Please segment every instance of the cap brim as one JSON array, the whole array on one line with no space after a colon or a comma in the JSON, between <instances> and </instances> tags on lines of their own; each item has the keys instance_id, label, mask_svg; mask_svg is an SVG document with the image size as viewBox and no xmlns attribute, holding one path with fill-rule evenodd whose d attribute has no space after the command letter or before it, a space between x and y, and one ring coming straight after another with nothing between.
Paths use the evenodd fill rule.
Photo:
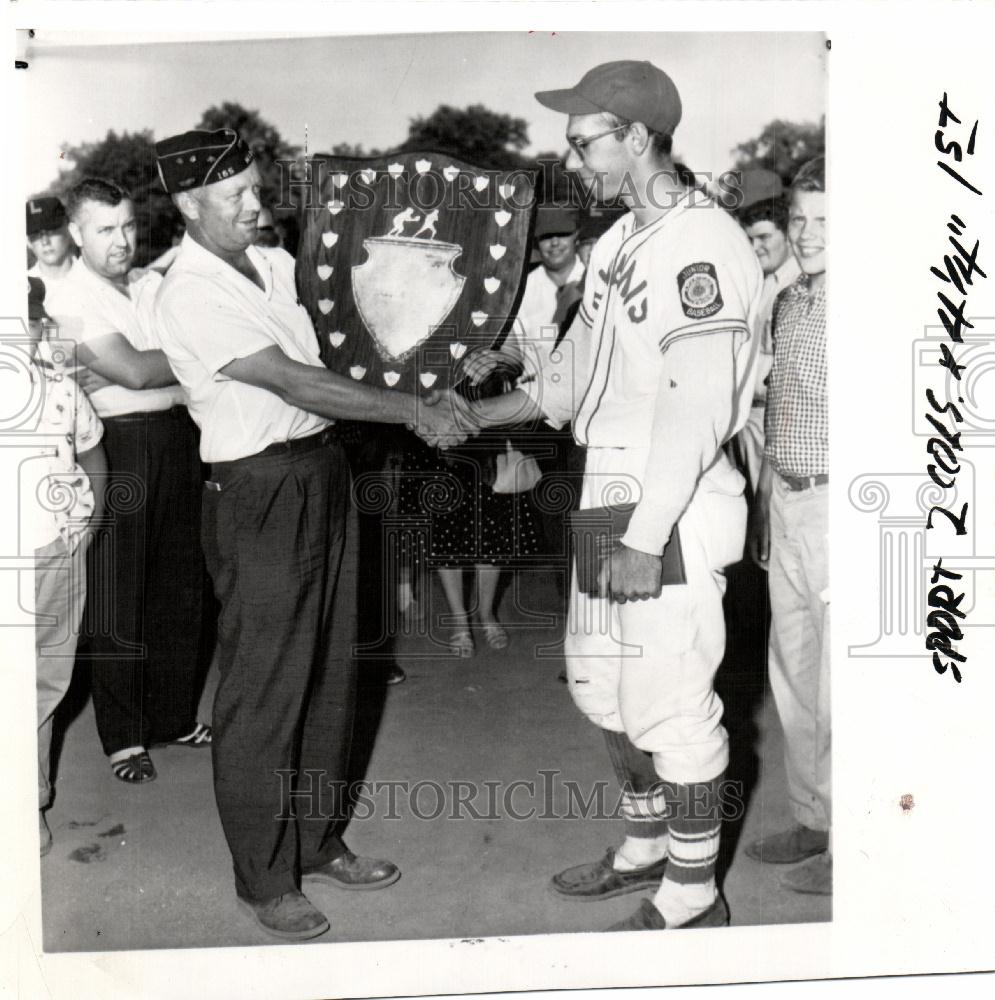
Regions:
<instances>
[{"instance_id":1,"label":"cap brim","mask_svg":"<svg viewBox=\"0 0 995 1000\"><path fill-rule=\"evenodd\" d=\"M576 93L575 88L537 92L533 95L539 103L552 110L571 115L581 115L602 113L603 109Z\"/></svg>"}]
</instances>

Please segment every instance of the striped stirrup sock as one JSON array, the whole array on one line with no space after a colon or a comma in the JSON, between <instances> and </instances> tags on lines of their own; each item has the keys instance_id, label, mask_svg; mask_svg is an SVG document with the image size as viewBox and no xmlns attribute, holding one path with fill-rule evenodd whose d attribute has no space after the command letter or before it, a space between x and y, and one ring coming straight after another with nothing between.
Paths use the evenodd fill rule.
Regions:
<instances>
[{"instance_id":1,"label":"striped stirrup sock","mask_svg":"<svg viewBox=\"0 0 995 1000\"><path fill-rule=\"evenodd\" d=\"M622 788L621 803L626 840L616 852L613 868L622 871L645 867L667 856L668 846L667 798L652 763L652 755L636 748L624 733L603 731L616 776Z\"/></svg>"}]
</instances>

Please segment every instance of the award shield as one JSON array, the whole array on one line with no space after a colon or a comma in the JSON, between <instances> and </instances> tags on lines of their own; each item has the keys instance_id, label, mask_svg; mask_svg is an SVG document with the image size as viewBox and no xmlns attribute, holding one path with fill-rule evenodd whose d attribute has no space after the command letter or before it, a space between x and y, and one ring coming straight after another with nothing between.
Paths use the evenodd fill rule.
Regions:
<instances>
[{"instance_id":1,"label":"award shield","mask_svg":"<svg viewBox=\"0 0 995 1000\"><path fill-rule=\"evenodd\" d=\"M311 160L311 169L319 171L321 205L305 210L297 262L297 288L318 333L322 359L330 369L365 384L413 392L447 388L459 381L459 361L470 347L492 346L509 326L520 299L529 252L534 190L533 173L484 171L444 154L405 153L370 159L327 157Z\"/></svg>"}]
</instances>

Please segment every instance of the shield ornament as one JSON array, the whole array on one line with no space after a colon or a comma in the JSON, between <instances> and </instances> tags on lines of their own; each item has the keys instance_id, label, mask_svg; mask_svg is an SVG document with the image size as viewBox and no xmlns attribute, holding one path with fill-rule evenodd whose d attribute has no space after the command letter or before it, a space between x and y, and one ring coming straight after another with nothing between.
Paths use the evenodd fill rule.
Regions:
<instances>
[{"instance_id":1,"label":"shield ornament","mask_svg":"<svg viewBox=\"0 0 995 1000\"><path fill-rule=\"evenodd\" d=\"M318 334L322 359L329 368L364 384L410 392L447 388L459 382L459 361L471 347L492 346L507 329L518 306L529 252L534 200L534 172L485 171L441 153L406 153L373 158L319 157L312 161L312 170L319 170L320 206L304 210L296 270L298 292Z\"/></svg>"}]
</instances>

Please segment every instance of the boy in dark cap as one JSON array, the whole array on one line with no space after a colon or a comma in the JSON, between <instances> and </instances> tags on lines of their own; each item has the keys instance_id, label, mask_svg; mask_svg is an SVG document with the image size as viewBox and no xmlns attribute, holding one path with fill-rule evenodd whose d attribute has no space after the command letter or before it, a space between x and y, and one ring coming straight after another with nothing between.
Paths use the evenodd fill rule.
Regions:
<instances>
[{"instance_id":1,"label":"boy in dark cap","mask_svg":"<svg viewBox=\"0 0 995 1000\"><path fill-rule=\"evenodd\" d=\"M28 200L26 204L26 230L28 247L35 258L35 262L29 270L27 275L43 280L48 288L66 277L73 265L76 256L74 244L68 229L68 219L64 206L58 198L47 196Z\"/></svg>"}]
</instances>

